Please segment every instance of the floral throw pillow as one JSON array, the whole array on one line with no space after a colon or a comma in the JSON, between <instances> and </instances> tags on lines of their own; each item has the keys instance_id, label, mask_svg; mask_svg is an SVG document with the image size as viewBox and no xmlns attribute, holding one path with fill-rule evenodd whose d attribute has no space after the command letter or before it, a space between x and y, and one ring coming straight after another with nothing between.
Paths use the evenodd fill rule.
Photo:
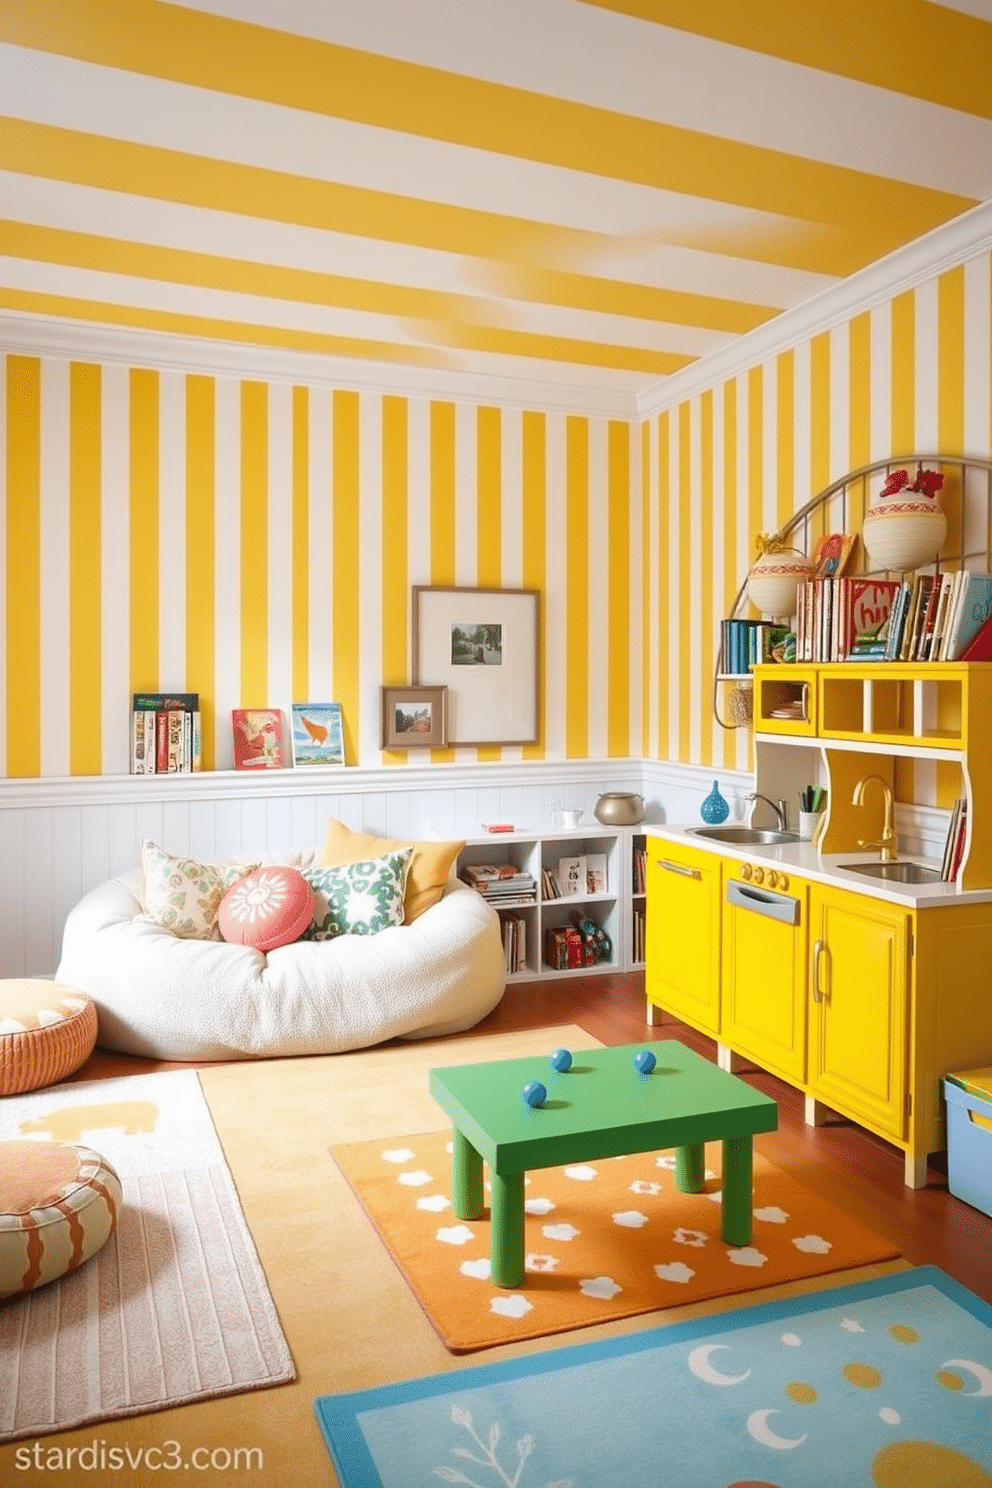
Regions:
<instances>
[{"instance_id":1,"label":"floral throw pillow","mask_svg":"<svg viewBox=\"0 0 992 1488\"><path fill-rule=\"evenodd\" d=\"M313 920L305 938L316 940L327 940L343 934L372 935L392 925L402 924L404 919L404 894L413 848L409 847L382 857L335 867L316 867L304 870L304 876L313 889L315 902Z\"/></svg>"},{"instance_id":2,"label":"floral throw pillow","mask_svg":"<svg viewBox=\"0 0 992 1488\"><path fill-rule=\"evenodd\" d=\"M233 884L258 867L258 863L222 864L206 864L170 855L148 839L142 842L142 868L143 872L142 903L144 918L184 939L220 939L216 918L221 899Z\"/></svg>"}]
</instances>

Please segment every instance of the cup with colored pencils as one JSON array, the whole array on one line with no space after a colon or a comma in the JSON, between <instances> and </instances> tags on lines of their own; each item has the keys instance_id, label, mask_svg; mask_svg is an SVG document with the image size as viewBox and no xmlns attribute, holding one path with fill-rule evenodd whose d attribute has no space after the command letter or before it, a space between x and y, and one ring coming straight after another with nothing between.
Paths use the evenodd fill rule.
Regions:
<instances>
[{"instance_id":1,"label":"cup with colored pencils","mask_svg":"<svg viewBox=\"0 0 992 1488\"><path fill-rule=\"evenodd\" d=\"M814 839L826 802L826 792L823 787L810 785L799 792L798 832L801 840L810 842Z\"/></svg>"}]
</instances>

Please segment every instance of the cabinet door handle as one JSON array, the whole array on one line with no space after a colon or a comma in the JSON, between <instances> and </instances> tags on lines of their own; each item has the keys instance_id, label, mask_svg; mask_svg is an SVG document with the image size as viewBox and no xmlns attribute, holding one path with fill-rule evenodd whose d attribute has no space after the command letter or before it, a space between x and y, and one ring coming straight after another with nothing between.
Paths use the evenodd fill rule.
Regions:
<instances>
[{"instance_id":1,"label":"cabinet door handle","mask_svg":"<svg viewBox=\"0 0 992 1488\"><path fill-rule=\"evenodd\" d=\"M829 955L828 948L823 940L817 940L814 945L813 952L812 996L815 1003L820 1003L830 994L825 993L821 983L820 970L824 954Z\"/></svg>"},{"instance_id":2,"label":"cabinet door handle","mask_svg":"<svg viewBox=\"0 0 992 1488\"><path fill-rule=\"evenodd\" d=\"M657 861L657 866L674 873L687 877L695 879L702 879L702 874L701 870L666 859L661 859Z\"/></svg>"}]
</instances>

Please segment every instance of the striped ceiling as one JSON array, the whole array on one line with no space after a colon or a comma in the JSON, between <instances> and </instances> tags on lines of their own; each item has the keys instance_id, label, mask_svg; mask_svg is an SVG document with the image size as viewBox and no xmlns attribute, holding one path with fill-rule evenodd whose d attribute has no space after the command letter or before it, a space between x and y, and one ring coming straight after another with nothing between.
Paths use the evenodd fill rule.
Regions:
<instances>
[{"instance_id":1,"label":"striped ceiling","mask_svg":"<svg viewBox=\"0 0 992 1488\"><path fill-rule=\"evenodd\" d=\"M992 0L831 0L343 0L8 0L0 9L0 314L195 337L267 356L305 353L395 388L435 374L490 396L521 382L552 395L636 401L656 394L670 375L992 197Z\"/></svg>"}]
</instances>

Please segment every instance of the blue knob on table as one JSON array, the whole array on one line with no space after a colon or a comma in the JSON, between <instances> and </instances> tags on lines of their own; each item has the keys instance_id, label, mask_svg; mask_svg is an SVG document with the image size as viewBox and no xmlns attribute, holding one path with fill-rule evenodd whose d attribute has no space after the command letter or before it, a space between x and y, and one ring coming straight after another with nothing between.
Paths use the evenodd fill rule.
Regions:
<instances>
[{"instance_id":1,"label":"blue knob on table","mask_svg":"<svg viewBox=\"0 0 992 1488\"><path fill-rule=\"evenodd\" d=\"M571 1067L572 1061L572 1054L566 1048L555 1048L549 1057L551 1066L558 1072L565 1072Z\"/></svg>"},{"instance_id":2,"label":"blue knob on table","mask_svg":"<svg viewBox=\"0 0 992 1488\"><path fill-rule=\"evenodd\" d=\"M656 1056L649 1050L640 1050L635 1054L633 1062L636 1069L643 1074L648 1074L655 1068L656 1062Z\"/></svg>"},{"instance_id":3,"label":"blue knob on table","mask_svg":"<svg viewBox=\"0 0 992 1488\"><path fill-rule=\"evenodd\" d=\"M540 1082L535 1080L527 1082L522 1091L522 1098L527 1105L533 1108L541 1107L546 1100L547 1092L546 1087Z\"/></svg>"}]
</instances>

